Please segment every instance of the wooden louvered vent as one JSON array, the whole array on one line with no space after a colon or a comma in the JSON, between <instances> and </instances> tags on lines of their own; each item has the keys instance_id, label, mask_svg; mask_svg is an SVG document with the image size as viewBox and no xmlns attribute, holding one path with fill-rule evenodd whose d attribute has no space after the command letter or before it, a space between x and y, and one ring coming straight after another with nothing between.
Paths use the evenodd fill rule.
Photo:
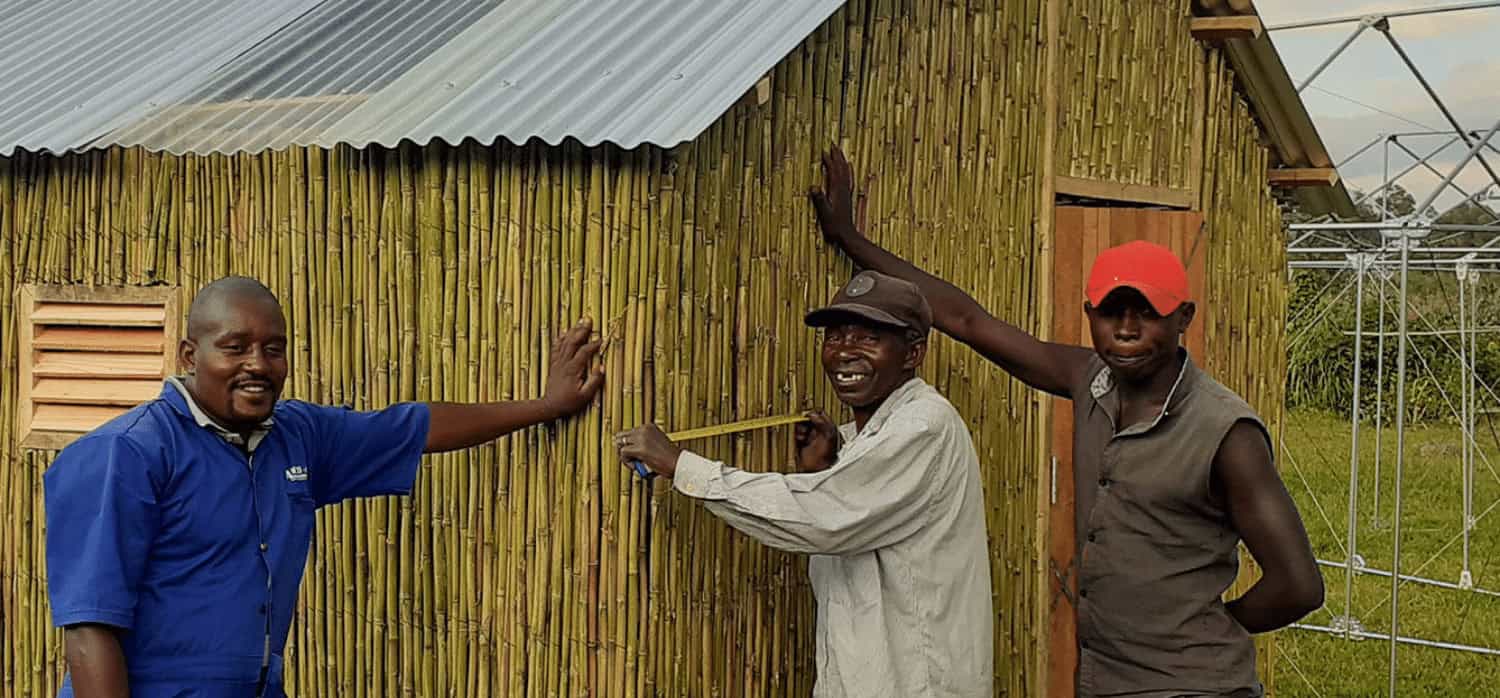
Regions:
<instances>
[{"instance_id":1,"label":"wooden louvered vent","mask_svg":"<svg viewBox=\"0 0 1500 698\"><path fill-rule=\"evenodd\" d=\"M95 287L28 285L21 288L19 300L19 344L21 348L19 428L23 448L60 449L74 439L159 394L164 377L174 372L179 320L175 287Z\"/></svg>"}]
</instances>

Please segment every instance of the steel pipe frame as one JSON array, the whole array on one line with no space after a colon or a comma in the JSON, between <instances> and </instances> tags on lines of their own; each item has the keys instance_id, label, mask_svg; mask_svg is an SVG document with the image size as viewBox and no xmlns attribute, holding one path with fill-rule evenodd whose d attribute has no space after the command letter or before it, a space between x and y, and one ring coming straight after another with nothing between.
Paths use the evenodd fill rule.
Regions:
<instances>
[{"instance_id":1,"label":"steel pipe frame","mask_svg":"<svg viewBox=\"0 0 1500 698\"><path fill-rule=\"evenodd\" d=\"M1496 184L1500 186L1500 174L1478 153L1483 147L1475 145L1449 109L1394 36L1390 33L1388 25L1384 26L1376 26L1436 105L1457 134L1469 145L1474 146L1473 153L1468 159L1477 159ZM1425 210L1426 205L1414 209L1419 212ZM1451 181L1451 177L1444 181L1445 185ZM1429 200L1436 198L1430 195ZM1488 141L1488 136L1483 140Z\"/></svg>"},{"instance_id":2,"label":"steel pipe frame","mask_svg":"<svg viewBox=\"0 0 1500 698\"><path fill-rule=\"evenodd\" d=\"M1397 644L1413 644L1448 649L1500 655L1500 650L1481 647L1403 637L1399 636L1399 587L1404 581L1500 597L1500 592L1473 587L1470 579L1461 576L1459 584L1408 575L1395 574L1377 569L1357 567L1354 562L1355 554L1351 552L1346 564L1318 559L1317 563L1324 567L1344 568L1346 572L1346 586L1355 571L1391 578L1391 621L1392 633L1388 635L1355 631L1352 626L1352 605L1346 612L1344 629L1297 624L1291 626L1341 636L1350 639L1357 637L1387 640L1391 643L1389 665L1389 692L1395 696L1397 677ZM1393 552L1393 568L1399 570L1400 558L1400 519L1402 495L1402 468L1404 456L1405 352L1407 342L1401 341L1398 349L1397 422L1397 438L1396 509L1394 521ZM1411 270L1407 257L1410 251L1407 247L1413 236L1398 231L1394 235L1402 253L1403 270L1400 289L1402 300L1400 307L1405 307L1407 289L1405 272ZM1413 335L1407 326L1406 312L1400 314L1400 331L1395 335L1408 337ZM1358 269L1367 259L1358 260L1346 259ZM1351 519L1357 517L1357 511L1351 507ZM1354 528L1349 531L1351 545L1353 541ZM1361 324L1357 310L1356 325ZM1382 306L1381 320L1383 325L1384 311ZM1386 333L1382 330L1379 334L1383 337ZM1351 488L1355 486L1355 482L1351 482Z\"/></svg>"},{"instance_id":3,"label":"steel pipe frame","mask_svg":"<svg viewBox=\"0 0 1500 698\"><path fill-rule=\"evenodd\" d=\"M1383 157L1382 174L1383 188L1388 188L1394 180L1390 175L1390 141L1389 139L1383 143ZM1381 198L1380 205L1381 221L1385 222L1390 220L1389 201L1389 196L1385 196Z\"/></svg>"},{"instance_id":4,"label":"steel pipe frame","mask_svg":"<svg viewBox=\"0 0 1500 698\"><path fill-rule=\"evenodd\" d=\"M1457 330L1438 330L1436 331L1412 331L1408 333L1408 337L1450 336L1461 332ZM1352 331L1345 331L1340 334L1344 336L1354 336L1361 334L1366 337L1395 336L1394 333L1379 331L1367 331L1356 333ZM1500 326L1479 328L1470 328L1469 333L1475 333L1486 334L1500 332Z\"/></svg>"},{"instance_id":5,"label":"steel pipe frame","mask_svg":"<svg viewBox=\"0 0 1500 698\"><path fill-rule=\"evenodd\" d=\"M1378 24L1382 24L1388 27L1388 21L1385 17L1368 16L1361 19L1355 31L1349 36L1319 65L1296 87L1296 91L1300 94L1340 55L1366 30Z\"/></svg>"},{"instance_id":6,"label":"steel pipe frame","mask_svg":"<svg viewBox=\"0 0 1500 698\"><path fill-rule=\"evenodd\" d=\"M1395 138L1425 137L1446 136L1453 137L1453 131L1449 130L1444 130L1440 131L1425 131L1395 132L1384 135ZM1487 149L1500 154L1500 146L1491 143L1486 145ZM1472 129L1465 132L1472 137L1479 138L1480 132Z\"/></svg>"},{"instance_id":7,"label":"steel pipe frame","mask_svg":"<svg viewBox=\"0 0 1500 698\"><path fill-rule=\"evenodd\" d=\"M1376 247L1367 248L1345 247L1333 247L1315 248L1306 247L1288 249L1287 253L1308 254L1350 254L1366 252L1381 252L1382 248ZM1422 254L1443 253L1464 254L1496 252L1500 254L1500 248L1492 247L1418 247L1411 250L1415 253Z\"/></svg>"},{"instance_id":8,"label":"steel pipe frame","mask_svg":"<svg viewBox=\"0 0 1500 698\"><path fill-rule=\"evenodd\" d=\"M1398 140L1393 138L1390 142L1414 159L1413 168L1419 166L1442 178L1444 174L1430 164L1429 160L1440 152L1448 147L1458 140L1458 137L1454 137L1437 150L1425 157L1418 156L1416 152L1407 147ZM1466 198L1465 203L1473 200L1476 195L1466 191L1455 182L1448 185ZM1394 178L1398 180L1405 174L1410 172L1411 168ZM1487 185L1480 193L1486 192L1490 186ZM1387 188L1395 181L1386 183Z\"/></svg>"},{"instance_id":9,"label":"steel pipe frame","mask_svg":"<svg viewBox=\"0 0 1500 698\"><path fill-rule=\"evenodd\" d=\"M1463 588L1457 584L1440 580L1413 575L1404 574L1399 576L1401 582L1442 588L1450 590L1470 592L1482 595L1500 597L1500 591L1479 587ZM1353 571L1357 574L1366 574L1386 578L1391 577L1391 572L1375 568L1356 566ZM1319 566L1337 569L1346 569L1348 563L1322 559L1315 559Z\"/></svg>"},{"instance_id":10,"label":"steel pipe frame","mask_svg":"<svg viewBox=\"0 0 1500 698\"><path fill-rule=\"evenodd\" d=\"M1463 224L1420 224L1411 225L1398 221L1380 222L1316 223L1291 224L1285 227L1293 231L1323 230L1346 231L1371 230L1420 230L1434 232L1491 232L1500 233L1500 224L1471 225Z\"/></svg>"},{"instance_id":11,"label":"steel pipe frame","mask_svg":"<svg viewBox=\"0 0 1500 698\"><path fill-rule=\"evenodd\" d=\"M1480 646L1425 640L1419 638L1396 636L1366 631L1354 631L1353 636L1359 639L1391 640L1393 644L1397 642L1413 645L1435 648L1454 650L1478 654L1494 656L1500 656L1500 650ZM1287 627L1298 629L1336 635L1345 635L1343 630L1323 626L1295 623Z\"/></svg>"},{"instance_id":12,"label":"steel pipe frame","mask_svg":"<svg viewBox=\"0 0 1500 698\"><path fill-rule=\"evenodd\" d=\"M1373 497L1371 517L1372 524L1378 524L1381 475L1381 462L1383 446L1383 392L1385 361L1384 349L1386 336L1385 321L1387 316L1386 289L1387 283L1378 283L1378 323L1377 350L1375 427L1374 470Z\"/></svg>"},{"instance_id":13,"label":"steel pipe frame","mask_svg":"<svg viewBox=\"0 0 1500 698\"><path fill-rule=\"evenodd\" d=\"M1404 177L1418 167L1427 164L1429 160L1460 140L1459 136L1452 136L1448 141L1425 157L1420 158L1392 178L1387 173L1381 186L1363 195L1354 202L1356 206L1385 191L1396 185ZM1387 160L1389 144L1394 143L1405 150L1405 146L1401 145L1395 136L1386 137L1387 153ZM1417 157L1413 152L1412 157Z\"/></svg>"},{"instance_id":14,"label":"steel pipe frame","mask_svg":"<svg viewBox=\"0 0 1500 698\"><path fill-rule=\"evenodd\" d=\"M1500 0L1485 0L1487 1L1462 3L1452 5L1410 10L1402 10L1371 14L1342 16L1317 20L1310 20L1286 23L1266 27L1266 31L1277 31L1308 28L1360 21L1373 17L1391 18L1500 7Z\"/></svg>"},{"instance_id":15,"label":"steel pipe frame","mask_svg":"<svg viewBox=\"0 0 1500 698\"><path fill-rule=\"evenodd\" d=\"M1403 481L1405 458L1405 425L1408 341L1402 339L1397 342L1397 371L1395 429L1396 437L1392 545L1391 610L1388 683L1390 697L1395 698L1398 674L1397 639L1400 635L1399 600L1399 587L1402 511L1404 502ZM1409 252L1412 235L1405 230L1394 235L1394 241L1400 248L1399 285L1397 307L1402 311L1397 315L1399 337L1407 338L1409 293L1408 282L1410 257Z\"/></svg>"},{"instance_id":16,"label":"steel pipe frame","mask_svg":"<svg viewBox=\"0 0 1500 698\"><path fill-rule=\"evenodd\" d=\"M1500 0L1415 10L1389 12L1275 26L1269 29L1285 29L1334 24L1358 20L1359 25L1296 89L1300 93L1307 87L1366 30L1373 27L1379 30L1427 93L1453 128L1458 137L1468 145L1474 145L1469 132L1465 131L1396 38L1390 32L1389 21L1390 17L1402 17L1500 6ZM1419 164L1437 173L1426 161L1446 148L1453 142L1446 143L1427 157L1419 157L1390 136L1384 136L1387 142L1385 182L1375 192L1385 191ZM1394 142L1411 156L1417 159L1417 163L1393 179L1389 177L1389 142ZM1477 159L1496 185L1500 187L1500 174L1477 152L1485 147L1498 151L1494 146L1487 144L1488 136L1480 141L1481 145L1465 158L1459 170L1473 159ZM1425 205L1416 208L1417 213L1424 211L1442 190L1452 186L1462 194L1467 193L1452 183L1456 173L1446 178L1433 195L1429 195ZM1341 165L1350 161L1370 148L1373 142L1361 148L1343 161ZM1366 200L1376 192L1362 196L1357 204ZM1382 218L1389 217L1382 202Z\"/></svg>"},{"instance_id":17,"label":"steel pipe frame","mask_svg":"<svg viewBox=\"0 0 1500 698\"><path fill-rule=\"evenodd\" d=\"M1473 590L1472 577L1468 578L1462 574L1460 577L1460 584L1452 584L1452 582L1444 582L1433 579L1418 578L1418 576L1412 575L1401 575L1400 578L1391 579L1394 584L1392 587L1392 614L1398 614L1398 603L1400 603L1396 583L1402 581L1416 581L1448 588L1460 588L1460 590ZM1380 415L1380 404L1379 397L1380 393L1377 393L1377 414L1376 418L1377 434L1377 449L1379 449L1380 431L1380 427L1383 421ZM1385 332L1385 309L1382 302L1382 314L1380 314L1380 321L1382 321L1382 329L1378 334L1381 343L1385 342L1385 336L1390 334ZM1470 339L1469 343L1471 349L1475 344L1475 339L1479 332L1487 332L1495 329L1479 329L1479 327L1475 327L1475 332L1470 333ZM1326 561L1320 560L1320 563L1335 567L1346 566L1347 568L1347 563L1331 563L1331 561ZM1372 575L1390 575L1382 570L1371 569L1366 571L1374 574ZM1496 591L1484 590L1480 589L1481 593L1490 594L1494 594L1494 596L1500 596ZM1431 335L1451 335L1452 332L1431 332ZM1409 242L1411 236L1408 234L1401 239L1402 244ZM1383 361L1377 364L1377 374L1383 371ZM1398 451L1404 446L1404 440L1398 439ZM1476 386L1472 394L1477 400L1479 390ZM1469 513L1466 513L1466 520L1463 524L1469 524ZM1385 291L1385 284L1379 284L1380 291ZM1414 334L1410 330L1406 330L1406 336L1411 336ZM1398 399L1403 391L1398 385ZM1377 450L1377 467L1379 467L1379 450ZM1461 537L1465 533L1469 533L1469 527L1461 533ZM1430 335L1430 333L1424 332L1419 332L1418 335ZM1394 545L1400 545L1400 540L1394 540ZM1380 356L1383 360L1384 353L1380 350ZM1379 490L1377 488L1376 497L1379 497ZM1400 558L1397 558L1397 564L1400 564ZM1467 480L1466 484L1472 482L1472 480ZM1452 350L1451 344L1448 350ZM1358 512L1355 512L1355 516L1358 516ZM1469 270L1473 273L1473 268ZM1493 391L1490 396L1494 396ZM1470 446L1475 446L1475 444L1470 444Z\"/></svg>"},{"instance_id":18,"label":"steel pipe frame","mask_svg":"<svg viewBox=\"0 0 1500 698\"><path fill-rule=\"evenodd\" d=\"M1438 258L1422 259L1412 262L1412 266L1430 266L1451 270L1463 264L1465 260L1462 256ZM1296 259L1287 264L1311 264L1332 265L1336 268L1351 269L1350 265L1342 260L1319 257L1308 259ZM1476 267L1500 264L1500 256L1485 256L1467 260ZM1384 268L1397 266L1398 262L1393 259L1381 259L1369 264L1370 267L1377 267ZM1500 255L1500 250L1495 250L1496 254Z\"/></svg>"},{"instance_id":19,"label":"steel pipe frame","mask_svg":"<svg viewBox=\"0 0 1500 698\"><path fill-rule=\"evenodd\" d=\"M1356 276L1356 292L1355 345L1353 355L1353 389L1351 415L1350 462L1347 540L1347 565L1345 569L1345 618L1353 618L1352 596L1356 554L1358 497L1359 433L1361 398L1361 343L1363 331L1364 281L1370 263L1375 261L1376 255L1367 253L1349 254L1346 259L1353 265ZM1345 623L1346 639L1352 638L1347 632L1352 629L1352 623Z\"/></svg>"},{"instance_id":20,"label":"steel pipe frame","mask_svg":"<svg viewBox=\"0 0 1500 698\"><path fill-rule=\"evenodd\" d=\"M1418 212L1426 210L1443 190L1447 187L1468 164L1472 160L1476 158L1481 150L1495 135L1500 129L1500 119L1477 142L1473 143L1465 157L1458 162L1438 186L1414 211ZM1498 185L1500 182L1500 176L1496 176L1494 170L1490 169L1486 162L1485 166Z\"/></svg>"},{"instance_id":21,"label":"steel pipe frame","mask_svg":"<svg viewBox=\"0 0 1500 698\"><path fill-rule=\"evenodd\" d=\"M1471 253L1455 264L1454 273L1457 279L1459 308L1459 348L1461 372L1461 388L1460 405L1463 439L1461 451L1461 498L1462 502L1461 529L1463 540L1463 564L1460 576L1459 587L1472 587L1472 575L1470 563L1470 534L1473 528L1472 501L1474 446L1474 420L1475 396L1473 355L1470 351L1474 345L1473 339L1477 336L1476 328L1468 327L1471 321L1477 322L1477 307L1475 315L1470 315L1468 311L1469 294L1465 291L1471 279L1478 280L1478 275L1468 265L1474 260Z\"/></svg>"},{"instance_id":22,"label":"steel pipe frame","mask_svg":"<svg viewBox=\"0 0 1500 698\"><path fill-rule=\"evenodd\" d=\"M1381 141L1386 138L1406 138L1446 136L1457 139L1452 130L1443 130L1439 131L1420 131L1392 132L1379 135L1356 152L1361 154ZM1470 136L1476 138L1481 134L1478 130L1471 129L1465 132ZM1500 153L1500 146L1489 144L1487 149Z\"/></svg>"},{"instance_id":23,"label":"steel pipe frame","mask_svg":"<svg viewBox=\"0 0 1500 698\"><path fill-rule=\"evenodd\" d=\"M1292 626L1320 632L1389 640L1388 687L1390 696L1395 697L1398 679L1398 644L1413 644L1454 649L1500 656L1500 650L1402 637L1399 624L1400 590L1401 517L1403 502L1403 476L1405 457L1405 397L1407 365L1407 341L1399 340L1397 359L1395 509L1393 523L1390 633L1386 635L1353 630L1351 622L1343 630L1299 624ZM1391 45L1437 105L1458 135L1470 148L1469 152L1415 210L1419 217L1472 160L1478 159L1496 184L1500 186L1500 177L1480 153L1485 148L1496 149L1488 142L1500 128L1500 122L1476 142L1469 137L1398 42L1389 32L1388 18L1500 6L1500 0L1390 13L1276 26L1272 30L1325 25L1357 20L1361 25L1297 87L1299 93L1308 86L1365 30L1373 26L1381 30ZM1353 263L1358 277L1356 325L1354 430L1351 437L1350 544L1346 572L1346 613L1352 613L1352 580L1355 554L1353 545L1357 518L1357 496L1354 489L1357 485L1359 390L1359 338L1362 334L1363 276L1369 264L1381 262L1378 257L1363 251L1345 261ZM1383 201L1382 223L1374 225L1343 225L1292 227L1296 231L1331 230L1381 230L1384 237L1393 238L1399 247L1399 308L1405 308L1408 302L1408 276L1412 268L1410 256L1416 240L1431 232L1446 230L1445 226L1413 224L1411 220L1403 221L1393 230ZM1389 143L1395 139L1385 136L1385 182L1377 191L1387 191L1394 181L1389 175ZM1420 165L1437 173L1427 162L1433 155L1422 158L1398 142L1396 144L1418 161L1395 180ZM1399 315L1397 337L1409 337L1408 315L1402 311ZM1485 226L1475 232L1500 232L1500 228ZM1477 263L1471 252L1461 263L1465 265ZM1367 146L1345 160L1349 161L1368 150ZM1468 512L1466 506L1464 532L1469 531ZM1454 186L1469 201L1475 197ZM1440 152L1452 144L1451 140L1432 153ZM1465 573L1469 569L1465 550ZM1308 239L1304 234L1297 242Z\"/></svg>"},{"instance_id":24,"label":"steel pipe frame","mask_svg":"<svg viewBox=\"0 0 1500 698\"><path fill-rule=\"evenodd\" d=\"M1326 261L1308 261L1304 262L1293 262L1288 265L1293 269L1303 270L1307 269L1328 270L1348 270L1348 264ZM1454 271L1452 267L1416 264L1412 264L1408 266L1411 271L1428 272L1449 272ZM1485 269L1473 268L1471 272L1489 274L1500 273L1500 269ZM1394 267L1398 264L1387 264L1380 266ZM1500 259L1489 263L1500 265Z\"/></svg>"},{"instance_id":25,"label":"steel pipe frame","mask_svg":"<svg viewBox=\"0 0 1500 698\"><path fill-rule=\"evenodd\" d=\"M1406 138L1446 136L1455 139L1459 138L1450 130L1442 131L1414 132L1398 132L1387 134L1389 137L1397 139ZM1479 138L1482 132L1473 128L1464 132L1469 136L1473 138ZM1486 145L1487 149L1500 154L1500 146L1491 143Z\"/></svg>"},{"instance_id":26,"label":"steel pipe frame","mask_svg":"<svg viewBox=\"0 0 1500 698\"><path fill-rule=\"evenodd\" d=\"M1391 176L1391 144L1394 143L1406 150L1406 146L1401 146L1401 142L1395 137L1386 138L1386 170L1384 175L1386 182L1354 201L1356 207L1373 197L1397 185L1401 181L1401 177L1405 177L1412 172L1423 165L1428 165L1428 161L1436 157L1454 143L1458 143L1459 138L1455 134L1455 137L1449 138L1449 141L1427 155L1427 158L1420 158L1415 162L1407 166L1406 170L1402 170L1394 177ZM1382 200L1382 216L1379 218L1389 218L1385 214L1385 200ZM1413 158L1416 158L1416 153L1412 153ZM1441 173L1438 177L1442 177Z\"/></svg>"},{"instance_id":27,"label":"steel pipe frame","mask_svg":"<svg viewBox=\"0 0 1500 698\"><path fill-rule=\"evenodd\" d=\"M1453 130L1429 130L1427 131L1416 131L1392 132L1384 135L1394 137L1421 137L1452 136ZM1465 132L1472 137L1478 137L1480 132L1472 129ZM1492 145L1492 149L1495 149Z\"/></svg>"},{"instance_id":28,"label":"steel pipe frame","mask_svg":"<svg viewBox=\"0 0 1500 698\"><path fill-rule=\"evenodd\" d=\"M1434 216L1434 220L1438 220L1460 207L1473 203L1486 196L1495 185L1488 185L1474 193L1468 195L1461 201L1445 209ZM1500 221L1500 216L1497 216L1494 211L1489 211L1493 221ZM1455 189L1461 192L1464 190L1458 188L1456 184L1449 184Z\"/></svg>"}]
</instances>

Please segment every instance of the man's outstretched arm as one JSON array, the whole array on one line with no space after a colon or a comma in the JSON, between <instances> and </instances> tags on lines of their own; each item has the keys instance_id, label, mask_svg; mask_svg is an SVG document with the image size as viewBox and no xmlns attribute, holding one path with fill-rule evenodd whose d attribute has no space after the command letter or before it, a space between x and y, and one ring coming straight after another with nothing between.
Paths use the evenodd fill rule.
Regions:
<instances>
[{"instance_id":1,"label":"man's outstretched arm","mask_svg":"<svg viewBox=\"0 0 1500 698\"><path fill-rule=\"evenodd\" d=\"M825 417L812 420L820 433L799 439L798 474L744 471L681 449L651 423L615 436L622 462L639 461L655 472L672 477L675 490L701 501L711 513L736 529L775 549L807 554L850 555L880 548L908 538L931 517L931 494L944 474L933 455L942 436L923 422L909 420L882 428L875 445L863 450L856 460L844 461L833 455L837 450L837 434Z\"/></svg>"},{"instance_id":2,"label":"man's outstretched arm","mask_svg":"<svg viewBox=\"0 0 1500 698\"><path fill-rule=\"evenodd\" d=\"M917 285L933 309L935 326L941 331L968 345L1012 375L1034 388L1063 397L1070 397L1072 387L1078 383L1092 353L1088 348L1070 345L1044 342L1016 327L998 319L970 296L950 283L925 272L909 262L879 247L864 236L857 222L852 168L840 150L836 147L824 156L825 188L810 193L824 239L843 250L858 266L909 281Z\"/></svg>"},{"instance_id":3,"label":"man's outstretched arm","mask_svg":"<svg viewBox=\"0 0 1500 698\"><path fill-rule=\"evenodd\" d=\"M556 338L551 349L550 371L545 393L540 399L484 403L430 403L430 424L424 451L428 453L456 450L482 444L512 432L579 412L591 403L603 384L602 368L589 368L593 358L599 351L600 341L590 341L592 325L586 318Z\"/></svg>"}]
</instances>

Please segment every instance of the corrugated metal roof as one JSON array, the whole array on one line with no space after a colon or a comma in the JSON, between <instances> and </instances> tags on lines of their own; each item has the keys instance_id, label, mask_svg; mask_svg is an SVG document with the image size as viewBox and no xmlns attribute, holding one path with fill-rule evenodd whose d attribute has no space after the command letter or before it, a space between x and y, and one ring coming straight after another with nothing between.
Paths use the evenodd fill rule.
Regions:
<instances>
[{"instance_id":1,"label":"corrugated metal roof","mask_svg":"<svg viewBox=\"0 0 1500 698\"><path fill-rule=\"evenodd\" d=\"M0 6L0 147L0 156L21 149L56 152L122 144L178 153L255 151L299 145L394 145L406 138L417 142L540 138L553 145L570 136L588 145L609 141L630 149L645 142L669 147L696 137L844 2L840 0L618 0L608 2L549 0L267 0L230 2L211 0L77 0Z\"/></svg>"},{"instance_id":2,"label":"corrugated metal roof","mask_svg":"<svg viewBox=\"0 0 1500 698\"><path fill-rule=\"evenodd\" d=\"M113 1L41 2L18 0L0 5L0 143L0 155L9 155L14 148L58 152L81 147L101 134L139 120L157 106L177 101L234 55L249 49L317 4L316 0L268 0L228 5L207 0L172 2L117 2Z\"/></svg>"}]
</instances>

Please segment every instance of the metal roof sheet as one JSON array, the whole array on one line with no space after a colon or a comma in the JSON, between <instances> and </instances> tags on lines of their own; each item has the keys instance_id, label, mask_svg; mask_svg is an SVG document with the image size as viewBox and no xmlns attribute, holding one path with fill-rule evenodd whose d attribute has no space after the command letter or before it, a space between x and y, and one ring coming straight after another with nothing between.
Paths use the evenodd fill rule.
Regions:
<instances>
[{"instance_id":1,"label":"metal roof sheet","mask_svg":"<svg viewBox=\"0 0 1500 698\"><path fill-rule=\"evenodd\" d=\"M608 141L630 149L646 142L669 147L696 137L840 6L843 0L616 0L601 2L547 0L264 0L226 3L207 0L73 1L0 5L0 93L8 96L0 112L0 156L20 149L56 152L119 145L182 153L257 151L299 145L394 145L406 138L416 142L539 138L553 145L571 136L589 146Z\"/></svg>"}]
</instances>

